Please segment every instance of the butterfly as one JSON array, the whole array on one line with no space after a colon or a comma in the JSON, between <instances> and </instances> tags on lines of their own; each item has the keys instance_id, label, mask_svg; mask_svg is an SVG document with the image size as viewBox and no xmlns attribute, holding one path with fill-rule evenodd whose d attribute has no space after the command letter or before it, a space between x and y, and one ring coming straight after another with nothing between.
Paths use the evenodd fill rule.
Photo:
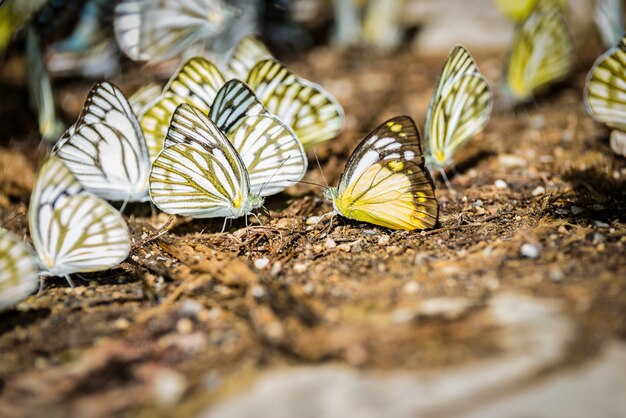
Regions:
<instances>
[{"instance_id":1,"label":"butterfly","mask_svg":"<svg viewBox=\"0 0 626 418\"><path fill-rule=\"evenodd\" d=\"M121 0L115 9L114 30L116 38L121 49L131 60L140 61L162 62L185 55L189 56L190 52L201 53L209 46L213 39L226 31L233 20L238 14L237 10L222 0Z\"/></svg>"},{"instance_id":2,"label":"butterfly","mask_svg":"<svg viewBox=\"0 0 626 418\"><path fill-rule=\"evenodd\" d=\"M202 57L193 57L185 62L169 81L159 99L155 100L140 116L140 122L145 134L151 157L156 157L161 148L174 110L182 103L192 104L207 113L219 89L237 72L241 73L254 61L255 65L246 76L245 80L269 111L291 127L303 144L306 149L337 136L344 124L344 112L340 104L326 91L320 86L296 76L274 59L257 61L253 57L262 57L265 53L258 44L260 41L245 37L240 43L229 62L231 70L223 72L213 63Z\"/></svg>"},{"instance_id":3,"label":"butterfly","mask_svg":"<svg viewBox=\"0 0 626 418\"><path fill-rule=\"evenodd\" d=\"M614 129L611 135L611 146L618 154L624 154L624 144L626 142L626 38L624 36L618 46L612 48L598 58L588 74L584 93L585 105L589 114L596 120Z\"/></svg>"},{"instance_id":4,"label":"butterfly","mask_svg":"<svg viewBox=\"0 0 626 418\"><path fill-rule=\"evenodd\" d=\"M504 90L507 95L517 103L527 101L543 88L566 77L572 69L574 48L573 39L560 7L556 3L549 1L540 1L537 6L524 21L520 23L516 29L505 72L505 83Z\"/></svg>"},{"instance_id":5,"label":"butterfly","mask_svg":"<svg viewBox=\"0 0 626 418\"><path fill-rule=\"evenodd\" d=\"M130 249L130 240L127 226L119 212L104 200L85 191L78 181L58 157L52 156L45 162L40 170L31 196L28 217L30 233L37 256L38 263L43 275L54 276L64 276L71 283L68 275L79 272L91 272L103 270L116 266L128 256Z\"/></svg>"},{"instance_id":6,"label":"butterfly","mask_svg":"<svg viewBox=\"0 0 626 418\"><path fill-rule=\"evenodd\" d=\"M442 170L452 163L452 158L457 149L463 146L474 136L483 129L489 119L492 108L492 94L487 82L480 72L474 60L467 49L460 45L456 45L450 52L444 66L431 98L426 119L425 132L425 140L427 147L426 164Z\"/></svg>"},{"instance_id":7,"label":"butterfly","mask_svg":"<svg viewBox=\"0 0 626 418\"><path fill-rule=\"evenodd\" d=\"M83 110L76 123L67 130L54 147L52 153L62 160L86 190L108 200L119 201L149 201L148 188L148 178L151 166L146 143L139 123L126 97L115 85L107 82L101 82L94 85L88 95Z\"/></svg>"},{"instance_id":8,"label":"butterfly","mask_svg":"<svg viewBox=\"0 0 626 418\"><path fill-rule=\"evenodd\" d=\"M435 195L433 181L425 166L419 132L413 120L407 116L401 116L389 120L380 125L361 142L348 160L336 188L329 188L324 191L325 197L332 202L333 211L349 219L366 222L392 229L410 230L431 228L436 225L438 217L438 205Z\"/></svg>"},{"instance_id":9,"label":"butterfly","mask_svg":"<svg viewBox=\"0 0 626 418\"><path fill-rule=\"evenodd\" d=\"M559 5L560 7L564 7L568 0L493 0L498 9L508 18L516 22L521 22L530 14L540 1L548 2L549 1Z\"/></svg>"},{"instance_id":10,"label":"butterfly","mask_svg":"<svg viewBox=\"0 0 626 418\"><path fill-rule=\"evenodd\" d=\"M594 18L597 27L602 38L603 42L606 47L611 47L619 43L625 31L623 17L623 13L622 0L596 0L596 3L594 11Z\"/></svg>"},{"instance_id":11,"label":"butterfly","mask_svg":"<svg viewBox=\"0 0 626 418\"><path fill-rule=\"evenodd\" d=\"M39 44L39 39L32 25L28 25L26 33L26 56L27 78L27 85L29 93L31 107L38 118L39 131L43 139L49 141L55 141L63 131L64 127L57 115L51 83L43 60L43 56Z\"/></svg>"},{"instance_id":12,"label":"butterfly","mask_svg":"<svg viewBox=\"0 0 626 418\"><path fill-rule=\"evenodd\" d=\"M155 82L151 82L135 91L128 99L130 105L136 115L140 115L146 110L149 105L161 95L162 89L161 85Z\"/></svg>"},{"instance_id":13,"label":"butterfly","mask_svg":"<svg viewBox=\"0 0 626 418\"><path fill-rule=\"evenodd\" d=\"M38 270L37 261L31 249L12 233L0 228L0 312L9 308L29 296L37 287L38 281L37 274Z\"/></svg>"},{"instance_id":14,"label":"butterfly","mask_svg":"<svg viewBox=\"0 0 626 418\"><path fill-rule=\"evenodd\" d=\"M246 215L262 205L264 196L275 194L302 178L306 171L306 158L303 148L293 132L278 119L268 114L251 114L241 113L239 117L235 116L238 107L225 106L235 113L221 112L224 118L210 119L199 109L191 105L183 104L176 109L162 150L154 162L150 176L150 193L154 204L166 213L203 218L217 217L236 218ZM228 96L228 91L222 89L224 96Z\"/></svg>"}]
</instances>

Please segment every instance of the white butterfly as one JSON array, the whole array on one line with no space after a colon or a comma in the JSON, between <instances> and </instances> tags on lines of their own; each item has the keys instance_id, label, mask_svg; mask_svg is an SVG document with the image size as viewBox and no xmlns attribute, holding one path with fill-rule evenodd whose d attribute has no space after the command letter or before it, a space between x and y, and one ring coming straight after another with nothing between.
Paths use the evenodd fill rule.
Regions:
<instances>
[{"instance_id":1,"label":"white butterfly","mask_svg":"<svg viewBox=\"0 0 626 418\"><path fill-rule=\"evenodd\" d=\"M625 31L623 17L623 13L622 0L596 0L596 4L594 14L594 19L599 32L606 47L612 47L619 43Z\"/></svg>"},{"instance_id":2,"label":"white butterfly","mask_svg":"<svg viewBox=\"0 0 626 418\"><path fill-rule=\"evenodd\" d=\"M121 0L115 10L114 30L116 38L123 52L135 61L150 61L159 62L182 56L189 56L191 50L197 54L207 50L212 40L222 33L226 31L233 18L237 16L237 10L220 0Z\"/></svg>"},{"instance_id":3,"label":"white butterfly","mask_svg":"<svg viewBox=\"0 0 626 418\"><path fill-rule=\"evenodd\" d=\"M44 140L51 141L56 140L64 128L63 124L57 116L51 83L43 60L42 52L39 46L39 39L32 25L28 25L26 36L26 45L27 83L30 99L30 104L33 110L37 114L40 133Z\"/></svg>"},{"instance_id":4,"label":"white butterfly","mask_svg":"<svg viewBox=\"0 0 626 418\"><path fill-rule=\"evenodd\" d=\"M16 304L30 295L36 288L38 283L37 274L37 261L31 249L12 233L0 228L0 312Z\"/></svg>"},{"instance_id":5,"label":"white butterfly","mask_svg":"<svg viewBox=\"0 0 626 418\"><path fill-rule=\"evenodd\" d=\"M182 103L192 104L207 114L218 91L228 79L238 78L246 81L266 108L294 131L306 149L337 136L343 127L344 121L343 108L330 94L320 86L299 77L292 73L282 64L274 60L261 42L254 38L246 37L238 45L228 63L228 68L222 71L213 63L202 57L194 57L186 61L172 77L164 89L160 97L150 104L139 118L144 132L152 160L161 149L174 110Z\"/></svg>"},{"instance_id":6,"label":"white butterfly","mask_svg":"<svg viewBox=\"0 0 626 418\"><path fill-rule=\"evenodd\" d=\"M37 255L38 261L42 274L52 276L64 276L69 280L69 275L78 272L90 272L108 269L117 265L128 256L130 249L130 239L126 224L119 212L104 200L85 191L69 170L58 157L51 156L40 169L31 197L28 215L30 233Z\"/></svg>"},{"instance_id":7,"label":"white butterfly","mask_svg":"<svg viewBox=\"0 0 626 418\"><path fill-rule=\"evenodd\" d=\"M454 153L485 127L490 117L492 106L492 95L487 80L483 77L468 50L461 45L457 45L450 52L436 86L433 91L426 118L425 133L425 140L428 146L426 158L427 165L437 168L441 171L447 166L451 164Z\"/></svg>"},{"instance_id":8,"label":"white butterfly","mask_svg":"<svg viewBox=\"0 0 626 418\"><path fill-rule=\"evenodd\" d=\"M219 120L226 133L200 110L190 105L182 104L175 111L165 142L164 148L154 162L150 178L150 193L155 204L166 213L205 218L213 217L236 218L249 214L253 209L262 206L263 196L277 193L301 178L306 170L306 158L301 145L293 133L277 119L267 114L247 115L243 112L239 123L229 116ZM228 96L228 91L223 88L224 96ZM244 83L233 81L245 87Z\"/></svg>"},{"instance_id":9,"label":"white butterfly","mask_svg":"<svg viewBox=\"0 0 626 418\"><path fill-rule=\"evenodd\" d=\"M60 138L53 151L66 165L86 190L106 199L117 201L149 201L148 186L148 178L150 170L150 161L143 133L128 101L120 90L110 82L96 83L89 93L83 110L77 122Z\"/></svg>"}]
</instances>

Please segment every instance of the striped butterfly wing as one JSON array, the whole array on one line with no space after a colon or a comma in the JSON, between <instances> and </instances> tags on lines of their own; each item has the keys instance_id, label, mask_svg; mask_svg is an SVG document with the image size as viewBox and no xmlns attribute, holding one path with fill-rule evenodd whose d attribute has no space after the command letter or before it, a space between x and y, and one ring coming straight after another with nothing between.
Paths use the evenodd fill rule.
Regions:
<instances>
[{"instance_id":1,"label":"striped butterfly wing","mask_svg":"<svg viewBox=\"0 0 626 418\"><path fill-rule=\"evenodd\" d=\"M223 133L232 130L245 116L267 114L269 113L255 94L246 84L239 80L234 79L227 82L218 92L209 111L209 117L219 128Z\"/></svg>"},{"instance_id":2,"label":"striped butterfly wing","mask_svg":"<svg viewBox=\"0 0 626 418\"><path fill-rule=\"evenodd\" d=\"M585 90L585 104L589 113L594 119L620 131L626 132L626 36L618 46L611 49L598 58L588 75Z\"/></svg>"},{"instance_id":3,"label":"striped butterfly wing","mask_svg":"<svg viewBox=\"0 0 626 418\"><path fill-rule=\"evenodd\" d=\"M121 0L115 10L114 30L116 38L121 49L132 59L136 61L147 61L160 62L185 55L188 51L202 52L210 44L211 40L225 30L236 11L221 0Z\"/></svg>"},{"instance_id":4,"label":"striped butterfly wing","mask_svg":"<svg viewBox=\"0 0 626 418\"><path fill-rule=\"evenodd\" d=\"M72 174L59 158L52 156L44 164L40 170L31 197L28 216L30 233L42 268L50 275L61 276L78 272L89 272L102 270L114 267L128 256L130 249L130 239L126 224L119 212L105 201L93 195L86 193Z\"/></svg>"},{"instance_id":5,"label":"striped butterfly wing","mask_svg":"<svg viewBox=\"0 0 626 418\"><path fill-rule=\"evenodd\" d=\"M38 282L37 275L38 270L37 261L32 250L17 237L4 229L0 228L0 312L9 308L29 296L37 287Z\"/></svg>"},{"instance_id":6,"label":"striped butterfly wing","mask_svg":"<svg viewBox=\"0 0 626 418\"><path fill-rule=\"evenodd\" d=\"M153 202L166 213L200 218L221 217L233 218L245 215L250 211L249 194L249 179L244 165L236 151L221 131L201 110L189 105L183 104L175 111L165 142L165 147L154 162L150 178L150 191Z\"/></svg>"},{"instance_id":7,"label":"striped butterfly wing","mask_svg":"<svg viewBox=\"0 0 626 418\"><path fill-rule=\"evenodd\" d=\"M623 13L622 0L596 0L594 12L594 18L595 22L604 44L607 47L612 47L619 43L625 31L623 17Z\"/></svg>"},{"instance_id":8,"label":"striped butterfly wing","mask_svg":"<svg viewBox=\"0 0 626 418\"><path fill-rule=\"evenodd\" d=\"M426 135L429 147L427 159L429 164L442 168L451 163L454 153L484 128L490 118L493 99L488 83L480 73L473 73L460 76L456 78L444 95L437 100L433 108L429 113L426 125Z\"/></svg>"},{"instance_id":9,"label":"striped butterfly wing","mask_svg":"<svg viewBox=\"0 0 626 418\"><path fill-rule=\"evenodd\" d=\"M412 119L401 115L382 124L366 137L360 144L349 159L340 179L338 188L329 190L326 195L332 198L334 209L347 218L371 223L393 229L415 230L435 227L438 216L438 204L435 197L433 181L425 166L419 132Z\"/></svg>"},{"instance_id":10,"label":"striped butterfly wing","mask_svg":"<svg viewBox=\"0 0 626 418\"><path fill-rule=\"evenodd\" d=\"M254 36L244 36L239 42L233 51L228 61L227 68L227 73L230 78L245 80L251 70L257 62L266 59L272 58L272 55L263 42Z\"/></svg>"},{"instance_id":11,"label":"striped butterfly wing","mask_svg":"<svg viewBox=\"0 0 626 418\"><path fill-rule=\"evenodd\" d=\"M250 191L253 195L267 196L278 193L302 179L306 172L307 166L307 161L304 149L294 132L274 116L268 115L246 116L237 126L225 133L239 154L248 172L250 181Z\"/></svg>"},{"instance_id":12,"label":"striped butterfly wing","mask_svg":"<svg viewBox=\"0 0 626 418\"><path fill-rule=\"evenodd\" d=\"M137 90L128 99L130 105L136 115L141 115L147 109L148 105L160 97L162 92L162 88L159 84L155 82L151 82Z\"/></svg>"},{"instance_id":13,"label":"striped butterfly wing","mask_svg":"<svg viewBox=\"0 0 626 418\"><path fill-rule=\"evenodd\" d=\"M573 39L559 5L556 1L540 1L538 5L530 15L517 27L506 68L506 84L505 91L518 103L529 99L539 90L567 76L572 69L574 48Z\"/></svg>"},{"instance_id":14,"label":"striped butterfly wing","mask_svg":"<svg viewBox=\"0 0 626 418\"><path fill-rule=\"evenodd\" d=\"M53 150L53 154L58 156L83 186L90 192L109 200L148 201L148 177L150 169L150 161L143 133L128 101L120 90L109 82L99 82L92 88L87 98L84 109L75 125L70 128L58 142Z\"/></svg>"},{"instance_id":15,"label":"striped butterfly wing","mask_svg":"<svg viewBox=\"0 0 626 418\"><path fill-rule=\"evenodd\" d=\"M320 86L298 77L291 73L284 65L274 60L270 59L258 62L249 73L247 84L251 87L267 109L284 123L292 128L306 149L309 149L320 143L324 142L337 136L344 126L344 111L340 104L325 90Z\"/></svg>"},{"instance_id":16,"label":"striped butterfly wing","mask_svg":"<svg viewBox=\"0 0 626 418\"><path fill-rule=\"evenodd\" d=\"M239 154L249 174L251 194L255 195L266 196L278 193L302 178L306 172L307 162L303 147L293 131L266 110L254 93L245 83L235 79L229 81L218 93L209 114L210 119L224 132Z\"/></svg>"},{"instance_id":17,"label":"striped butterfly wing","mask_svg":"<svg viewBox=\"0 0 626 418\"><path fill-rule=\"evenodd\" d=\"M223 77L215 65L202 57L193 57L184 63L169 81L160 97L155 100L148 106L140 117L140 123L145 135L151 160L155 159L163 147L163 142L168 131L171 119L178 106L184 103L193 105L207 114L218 92L225 82Z\"/></svg>"},{"instance_id":18,"label":"striped butterfly wing","mask_svg":"<svg viewBox=\"0 0 626 418\"><path fill-rule=\"evenodd\" d=\"M30 99L30 104L34 112L38 118L39 131L45 141L55 141L63 131L63 124L57 116L51 83L43 60L42 52L39 46L39 40L34 28L29 24L26 35L26 49L27 83Z\"/></svg>"}]
</instances>

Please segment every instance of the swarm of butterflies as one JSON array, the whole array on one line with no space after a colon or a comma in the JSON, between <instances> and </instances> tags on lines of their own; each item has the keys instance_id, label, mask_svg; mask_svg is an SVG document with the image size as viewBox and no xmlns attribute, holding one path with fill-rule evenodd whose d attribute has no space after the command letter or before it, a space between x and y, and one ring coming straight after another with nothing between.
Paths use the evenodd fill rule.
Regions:
<instances>
[{"instance_id":1,"label":"swarm of butterflies","mask_svg":"<svg viewBox=\"0 0 626 418\"><path fill-rule=\"evenodd\" d=\"M203 218L244 218L263 205L265 197L276 194L300 181L307 171L306 151L337 136L344 126L344 110L324 87L299 77L272 56L261 40L244 36L222 68L202 56L194 56L183 63L163 88L149 84L128 98L110 82L99 82L91 89L78 120L60 136L40 171L29 203L28 222L35 252L10 232L0 229L0 310L8 308L34 292L42 276L64 276L71 283L70 274L103 270L114 267L127 258L131 248L128 228L120 213L127 202L150 202L167 214ZM398 116L383 123L365 137L349 158L336 186L324 189L324 196L332 203L332 214L397 230L422 230L437 226L439 207L429 169L437 170L446 182L445 170L452 166L455 153L484 128L490 117L493 102L492 91L468 50L459 44L450 51L431 96L424 129L425 152L416 123L409 116ZM572 67L573 44L559 0L536 0L518 24L505 71L504 92L517 103L525 103L547 86L565 77ZM610 138L626 138L626 39L619 44L600 57L590 72L584 97L589 111L598 120L615 129ZM106 201L124 202L119 212Z\"/></svg>"}]
</instances>

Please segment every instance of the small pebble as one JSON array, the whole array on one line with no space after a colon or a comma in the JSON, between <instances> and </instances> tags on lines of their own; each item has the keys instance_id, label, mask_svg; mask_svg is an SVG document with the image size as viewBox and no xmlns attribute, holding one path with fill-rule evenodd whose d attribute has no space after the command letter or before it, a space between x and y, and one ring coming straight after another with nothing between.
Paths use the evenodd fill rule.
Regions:
<instances>
[{"instance_id":1,"label":"small pebble","mask_svg":"<svg viewBox=\"0 0 626 418\"><path fill-rule=\"evenodd\" d=\"M537 245L526 243L521 246L520 250L520 254L525 257L527 258L534 259L538 258L540 254L540 249Z\"/></svg>"},{"instance_id":2,"label":"small pebble","mask_svg":"<svg viewBox=\"0 0 626 418\"><path fill-rule=\"evenodd\" d=\"M503 180L501 179L497 179L494 183L495 187L498 189L507 189L508 187L507 183Z\"/></svg>"},{"instance_id":3,"label":"small pebble","mask_svg":"<svg viewBox=\"0 0 626 418\"><path fill-rule=\"evenodd\" d=\"M511 154L503 154L498 157L498 165L503 168L507 168L526 167L527 164L526 160L521 157Z\"/></svg>"},{"instance_id":4,"label":"small pebble","mask_svg":"<svg viewBox=\"0 0 626 418\"><path fill-rule=\"evenodd\" d=\"M382 245L380 246L387 245L390 241L390 237L387 235L383 235L379 237L378 241L378 245Z\"/></svg>"},{"instance_id":5,"label":"small pebble","mask_svg":"<svg viewBox=\"0 0 626 418\"><path fill-rule=\"evenodd\" d=\"M254 267L260 270L264 269L268 267L270 261L268 258L264 257L257 259L254 262Z\"/></svg>"},{"instance_id":6,"label":"small pebble","mask_svg":"<svg viewBox=\"0 0 626 418\"><path fill-rule=\"evenodd\" d=\"M321 216L312 216L306 219L306 224L309 225L314 225L318 223L322 220L323 217Z\"/></svg>"},{"instance_id":7,"label":"small pebble","mask_svg":"<svg viewBox=\"0 0 626 418\"><path fill-rule=\"evenodd\" d=\"M609 224L601 221L595 220L594 219L593 223L595 227L600 228L609 228L610 226Z\"/></svg>"},{"instance_id":8,"label":"small pebble","mask_svg":"<svg viewBox=\"0 0 626 418\"><path fill-rule=\"evenodd\" d=\"M559 208L555 210L555 213L562 216L569 214L567 210L562 208Z\"/></svg>"},{"instance_id":9,"label":"small pebble","mask_svg":"<svg viewBox=\"0 0 626 418\"><path fill-rule=\"evenodd\" d=\"M199 312L203 310L203 306L198 302L192 299L185 299L182 303L179 311L181 315L186 316L196 316Z\"/></svg>"},{"instance_id":10,"label":"small pebble","mask_svg":"<svg viewBox=\"0 0 626 418\"><path fill-rule=\"evenodd\" d=\"M266 293L264 288L262 286L256 285L254 286L253 286L251 290L251 294L254 298L259 299L263 298L264 297Z\"/></svg>"},{"instance_id":11,"label":"small pebble","mask_svg":"<svg viewBox=\"0 0 626 418\"><path fill-rule=\"evenodd\" d=\"M585 211L584 208L582 208L577 206L573 206L570 208L570 212L574 215L579 215L583 213Z\"/></svg>"},{"instance_id":12,"label":"small pebble","mask_svg":"<svg viewBox=\"0 0 626 418\"><path fill-rule=\"evenodd\" d=\"M597 242L596 243L600 242L604 242L606 239L606 237L602 234L598 232L595 232L593 235L593 242Z\"/></svg>"},{"instance_id":13,"label":"small pebble","mask_svg":"<svg viewBox=\"0 0 626 418\"><path fill-rule=\"evenodd\" d=\"M276 261L272 266L271 270L270 271L270 275L275 276L279 274L282 269L282 265L281 261Z\"/></svg>"},{"instance_id":14,"label":"small pebble","mask_svg":"<svg viewBox=\"0 0 626 418\"><path fill-rule=\"evenodd\" d=\"M537 186L532 192L532 196L540 196L546 193L546 191L544 187L542 186Z\"/></svg>"},{"instance_id":15,"label":"small pebble","mask_svg":"<svg viewBox=\"0 0 626 418\"><path fill-rule=\"evenodd\" d=\"M293 271L298 274L301 274L306 272L308 268L308 264L306 263L297 263L293 265Z\"/></svg>"},{"instance_id":16,"label":"small pebble","mask_svg":"<svg viewBox=\"0 0 626 418\"><path fill-rule=\"evenodd\" d=\"M329 250L334 249L338 246L337 245L335 241L332 238L328 237L327 237L324 242L324 247Z\"/></svg>"},{"instance_id":17,"label":"small pebble","mask_svg":"<svg viewBox=\"0 0 626 418\"><path fill-rule=\"evenodd\" d=\"M176 326L176 330L181 334L188 334L192 332L193 330L193 323L189 318L185 317L178 320Z\"/></svg>"},{"instance_id":18,"label":"small pebble","mask_svg":"<svg viewBox=\"0 0 626 418\"><path fill-rule=\"evenodd\" d=\"M409 295L414 295L418 293L419 293L420 287L420 286L419 282L412 281L408 281L403 287L403 292Z\"/></svg>"},{"instance_id":19,"label":"small pebble","mask_svg":"<svg viewBox=\"0 0 626 418\"><path fill-rule=\"evenodd\" d=\"M477 207L482 207L483 205L483 201L479 199L475 201L472 204L472 206L476 208Z\"/></svg>"}]
</instances>

